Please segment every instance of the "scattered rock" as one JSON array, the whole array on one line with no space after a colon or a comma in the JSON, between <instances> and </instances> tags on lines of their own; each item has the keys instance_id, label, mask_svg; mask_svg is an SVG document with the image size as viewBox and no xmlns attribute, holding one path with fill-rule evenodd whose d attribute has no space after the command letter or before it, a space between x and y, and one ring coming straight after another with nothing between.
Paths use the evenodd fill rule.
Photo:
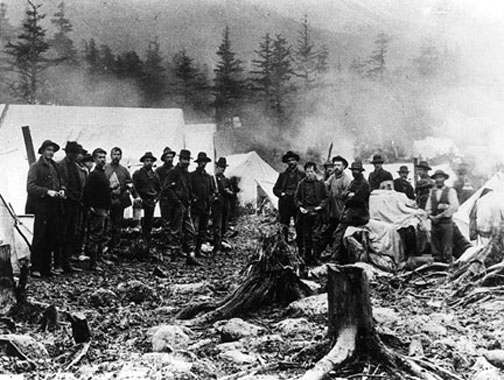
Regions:
<instances>
[{"instance_id":1,"label":"scattered rock","mask_svg":"<svg viewBox=\"0 0 504 380\"><path fill-rule=\"evenodd\" d=\"M489 311L500 311L504 310L504 301L500 300L502 301L485 302L480 304L479 307L484 310Z\"/></svg>"},{"instance_id":2,"label":"scattered rock","mask_svg":"<svg viewBox=\"0 0 504 380\"><path fill-rule=\"evenodd\" d=\"M411 318L406 322L406 326L409 333L412 334L424 333L432 337L447 336L447 329L439 323L432 320L429 316L423 315L418 315Z\"/></svg>"},{"instance_id":3,"label":"scattered rock","mask_svg":"<svg viewBox=\"0 0 504 380\"><path fill-rule=\"evenodd\" d=\"M223 352L219 355L222 359L234 362L235 363L240 365L247 364L251 364L255 362L256 362L257 358L253 355L245 354L237 350L229 350L231 351L227 351Z\"/></svg>"},{"instance_id":4,"label":"scattered rock","mask_svg":"<svg viewBox=\"0 0 504 380\"><path fill-rule=\"evenodd\" d=\"M327 294L319 294L301 299L293 302L287 308L288 312L295 314L293 315L311 317L315 316L326 315L328 314L328 309Z\"/></svg>"},{"instance_id":5,"label":"scattered rock","mask_svg":"<svg viewBox=\"0 0 504 380\"><path fill-rule=\"evenodd\" d=\"M414 335L411 340L409 347L408 354L411 357L415 357L419 358L424 357L424 352L422 343L420 335Z\"/></svg>"},{"instance_id":6,"label":"scattered rock","mask_svg":"<svg viewBox=\"0 0 504 380\"><path fill-rule=\"evenodd\" d=\"M475 374L469 380L502 380L501 376L498 369L492 365L483 357L479 357L476 362L471 369Z\"/></svg>"},{"instance_id":7,"label":"scattered rock","mask_svg":"<svg viewBox=\"0 0 504 380\"><path fill-rule=\"evenodd\" d=\"M183 295L186 294L201 294L210 293L209 283L205 281L201 282L185 284L175 284L172 286L172 290L173 294Z\"/></svg>"},{"instance_id":8,"label":"scattered rock","mask_svg":"<svg viewBox=\"0 0 504 380\"><path fill-rule=\"evenodd\" d=\"M306 318L290 318L282 321L276 324L275 323L275 328L281 333L288 336L294 336L299 334L308 333L314 330L313 324L309 322Z\"/></svg>"},{"instance_id":9,"label":"scattered rock","mask_svg":"<svg viewBox=\"0 0 504 380\"><path fill-rule=\"evenodd\" d=\"M219 344L215 346L216 350L220 352L221 353L229 351L238 350L243 350L244 346L241 342L237 341L232 341L234 342L228 342Z\"/></svg>"},{"instance_id":10,"label":"scattered rock","mask_svg":"<svg viewBox=\"0 0 504 380\"><path fill-rule=\"evenodd\" d=\"M95 307L108 307L113 305L117 299L118 297L116 293L109 289L100 288L91 294L90 299L90 303Z\"/></svg>"},{"instance_id":11,"label":"scattered rock","mask_svg":"<svg viewBox=\"0 0 504 380\"><path fill-rule=\"evenodd\" d=\"M172 352L176 350L186 349L190 342L190 330L177 325L161 325L151 329L149 333L152 333L152 343L153 351L158 352Z\"/></svg>"},{"instance_id":12,"label":"scattered rock","mask_svg":"<svg viewBox=\"0 0 504 380\"><path fill-rule=\"evenodd\" d=\"M379 326L385 326L389 328L392 328L396 326L400 320L400 316L396 311L391 308L383 307L375 307L372 311L374 318Z\"/></svg>"},{"instance_id":13,"label":"scattered rock","mask_svg":"<svg viewBox=\"0 0 504 380\"><path fill-rule=\"evenodd\" d=\"M146 365L155 370L157 370L165 367L169 367L172 372L177 373L186 373L190 371L193 365L187 358L177 354L159 353L147 353L142 355L139 360L142 364Z\"/></svg>"},{"instance_id":14,"label":"scattered rock","mask_svg":"<svg viewBox=\"0 0 504 380\"><path fill-rule=\"evenodd\" d=\"M178 310L176 307L170 306L163 306L161 307L157 308L152 312L158 317L162 317L160 318L166 317L170 317L175 315Z\"/></svg>"},{"instance_id":15,"label":"scattered rock","mask_svg":"<svg viewBox=\"0 0 504 380\"><path fill-rule=\"evenodd\" d=\"M263 328L252 324L245 321L239 318L232 318L226 322L219 330L221 335L222 342L229 342L238 340L245 337L253 336L257 336L260 332L264 330Z\"/></svg>"},{"instance_id":16,"label":"scattered rock","mask_svg":"<svg viewBox=\"0 0 504 380\"><path fill-rule=\"evenodd\" d=\"M276 334L270 335L265 335L257 337L247 337L243 338L238 341L248 351L260 352L265 351L273 351L278 352L277 348L281 345L285 343L282 337ZM267 350L269 346L270 350Z\"/></svg>"},{"instance_id":17,"label":"scattered rock","mask_svg":"<svg viewBox=\"0 0 504 380\"><path fill-rule=\"evenodd\" d=\"M42 344L38 342L33 338L29 336L25 335L11 334L0 335L0 343L7 343L6 355L11 356L17 356L23 359L37 360L44 359L48 359L49 355L46 349Z\"/></svg>"},{"instance_id":18,"label":"scattered rock","mask_svg":"<svg viewBox=\"0 0 504 380\"><path fill-rule=\"evenodd\" d=\"M504 350L490 350L492 351L487 351L483 353L484 358L491 364L502 369L504 369Z\"/></svg>"},{"instance_id":19,"label":"scattered rock","mask_svg":"<svg viewBox=\"0 0 504 380\"><path fill-rule=\"evenodd\" d=\"M137 280L133 280L126 283L119 284L117 288L119 292L123 294L126 299L132 302L139 303L153 298L155 294L154 290L150 287Z\"/></svg>"}]
</instances>

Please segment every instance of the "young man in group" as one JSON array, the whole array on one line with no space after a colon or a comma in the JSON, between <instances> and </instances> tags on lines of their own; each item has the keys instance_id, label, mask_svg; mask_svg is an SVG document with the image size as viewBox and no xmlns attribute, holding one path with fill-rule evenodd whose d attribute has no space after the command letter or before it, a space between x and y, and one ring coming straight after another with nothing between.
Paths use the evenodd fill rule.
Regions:
<instances>
[{"instance_id":1,"label":"young man in group","mask_svg":"<svg viewBox=\"0 0 504 380\"><path fill-rule=\"evenodd\" d=\"M90 257L90 269L93 271L102 271L98 264L98 262L103 251L106 239L105 234L105 230L106 220L109 214L112 201L110 183L105 173L104 167L106 163L106 151L100 148L96 148L92 154L95 164L94 170L89 175L88 180L84 188L83 197L83 202L88 210L88 237L89 237L87 249Z\"/></svg>"},{"instance_id":2,"label":"young man in group","mask_svg":"<svg viewBox=\"0 0 504 380\"><path fill-rule=\"evenodd\" d=\"M45 140L37 152L41 155L38 161L31 165L28 173L27 184L28 199L27 200L27 213L34 213L34 225L31 255L31 272L32 276L37 278L44 277L49 277L54 273L51 271L52 261L52 254L56 254L56 251L59 247L61 234L60 233L62 213L62 200L66 197L65 187L59 166L53 160L54 155L59 149L59 145L50 140Z\"/></svg>"},{"instance_id":3,"label":"young man in group","mask_svg":"<svg viewBox=\"0 0 504 380\"><path fill-rule=\"evenodd\" d=\"M384 169L383 165L385 161L380 153L373 156L372 163L375 169L374 171L369 174L368 182L371 189L371 191L379 189L383 182L390 181L392 182L393 180L392 174Z\"/></svg>"},{"instance_id":4,"label":"young man in group","mask_svg":"<svg viewBox=\"0 0 504 380\"><path fill-rule=\"evenodd\" d=\"M161 186L163 188L165 180L168 174L174 167L173 162L176 152L171 150L169 147L165 147L161 156L161 161L163 161L163 165L159 166L155 171L159 177ZM159 202L161 217L167 224L169 221L170 208L172 205L169 201L166 194L163 192L161 192Z\"/></svg>"},{"instance_id":5,"label":"young man in group","mask_svg":"<svg viewBox=\"0 0 504 380\"><path fill-rule=\"evenodd\" d=\"M214 179L215 178L217 191L212 204L212 220L214 245L213 254L216 255L222 248L222 242L227 230L229 217L231 200L234 194L231 184L227 177L224 174L227 166L227 159L221 156L216 162Z\"/></svg>"},{"instance_id":6,"label":"young man in group","mask_svg":"<svg viewBox=\"0 0 504 380\"><path fill-rule=\"evenodd\" d=\"M321 253L321 242L324 212L328 202L328 194L326 186L323 181L317 179L316 172L317 168L315 162L307 162L304 166L306 177L301 180L295 192L295 203L298 209L298 222L302 234L303 244L302 242L303 251L303 255L306 265L318 264Z\"/></svg>"}]
</instances>

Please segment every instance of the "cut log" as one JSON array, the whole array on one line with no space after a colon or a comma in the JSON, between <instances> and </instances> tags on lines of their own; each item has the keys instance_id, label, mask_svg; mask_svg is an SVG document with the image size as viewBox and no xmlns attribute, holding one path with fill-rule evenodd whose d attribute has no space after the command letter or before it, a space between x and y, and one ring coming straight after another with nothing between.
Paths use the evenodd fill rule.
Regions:
<instances>
[{"instance_id":1,"label":"cut log","mask_svg":"<svg viewBox=\"0 0 504 380\"><path fill-rule=\"evenodd\" d=\"M179 312L178 319L192 319L200 312L205 312L191 322L194 324L210 323L222 319L227 319L258 310L268 304L286 304L314 293L306 284L302 282L298 274L304 264L297 252L288 245L284 239L280 226L275 226L274 231L261 236L258 251L256 257L245 269L246 277L239 287L221 301L214 304L210 303L191 305Z\"/></svg>"}]
</instances>

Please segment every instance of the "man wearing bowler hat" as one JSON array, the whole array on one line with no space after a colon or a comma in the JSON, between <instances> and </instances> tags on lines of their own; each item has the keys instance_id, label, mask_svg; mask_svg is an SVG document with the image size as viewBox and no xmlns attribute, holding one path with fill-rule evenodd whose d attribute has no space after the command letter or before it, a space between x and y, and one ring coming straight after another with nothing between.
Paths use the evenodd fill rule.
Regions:
<instances>
[{"instance_id":1,"label":"man wearing bowler hat","mask_svg":"<svg viewBox=\"0 0 504 380\"><path fill-rule=\"evenodd\" d=\"M191 216L191 202L194 197L191 178L188 169L191 158L191 154L189 150L181 149L179 156L179 163L168 173L163 186L163 190L167 195L168 200L173 206L170 210L169 221L170 219L170 226L174 240L175 246L172 251L172 260L175 260L178 254L184 251L186 255L186 261L188 265L202 265L195 257L195 231Z\"/></svg>"},{"instance_id":2,"label":"man wearing bowler hat","mask_svg":"<svg viewBox=\"0 0 504 380\"><path fill-rule=\"evenodd\" d=\"M147 152L139 159L143 163L143 167L137 170L133 175L133 182L136 190L142 201L142 205L144 212L142 230L147 246L148 252L150 249L150 236L153 225L155 206L159 198L159 195L161 191L161 186L159 178L157 174L153 169L153 164L157 159L153 156L152 152Z\"/></svg>"},{"instance_id":3,"label":"man wearing bowler hat","mask_svg":"<svg viewBox=\"0 0 504 380\"><path fill-rule=\"evenodd\" d=\"M398 173L399 177L395 179L393 183L394 185L394 190L398 192L404 193L410 200L415 200L415 192L412 186L408 180L409 171L407 165L402 165L404 166L400 166Z\"/></svg>"},{"instance_id":4,"label":"man wearing bowler hat","mask_svg":"<svg viewBox=\"0 0 504 380\"><path fill-rule=\"evenodd\" d=\"M172 150L168 147L165 147L161 156L161 161L163 161L163 165L159 167L155 170L159 177L162 189L167 175L174 167L173 162L176 152ZM163 220L167 223L170 221L168 219L170 204L165 193L161 192L159 201L161 216Z\"/></svg>"},{"instance_id":5,"label":"man wearing bowler hat","mask_svg":"<svg viewBox=\"0 0 504 380\"><path fill-rule=\"evenodd\" d=\"M222 241L227 229L231 205L231 198L235 195L230 182L224 174L227 166L228 166L226 158L220 157L216 163L214 176L216 184L217 192L212 203L212 221L214 245L213 254L217 254L222 248Z\"/></svg>"},{"instance_id":6,"label":"man wearing bowler hat","mask_svg":"<svg viewBox=\"0 0 504 380\"><path fill-rule=\"evenodd\" d=\"M375 154L371 162L374 166L375 170L369 174L368 182L372 191L378 189L380 189L380 185L385 181L393 181L392 174L384 169L383 170L383 166L384 160L381 154Z\"/></svg>"},{"instance_id":7,"label":"man wearing bowler hat","mask_svg":"<svg viewBox=\"0 0 504 380\"><path fill-rule=\"evenodd\" d=\"M33 277L48 277L52 275L51 268L51 254L56 253L60 240L60 234L62 210L62 206L61 201L66 197L65 187L59 166L53 160L54 153L60 149L59 145L50 140L45 140L37 152L41 155L39 160L31 165L28 173L27 184L28 199L27 200L27 212L35 214L31 258L31 272Z\"/></svg>"},{"instance_id":8,"label":"man wearing bowler hat","mask_svg":"<svg viewBox=\"0 0 504 380\"><path fill-rule=\"evenodd\" d=\"M427 161L420 161L416 166L417 171L419 179L416 182L415 190L416 196L416 201L419 208L425 210L427 202L430 192L434 185L434 180L430 177L428 171L432 170Z\"/></svg>"},{"instance_id":9,"label":"man wearing bowler hat","mask_svg":"<svg viewBox=\"0 0 504 380\"><path fill-rule=\"evenodd\" d=\"M211 207L211 203L216 193L216 186L211 176L205 170L206 166L211 160L205 152L199 152L195 161L197 164L197 168L192 172L190 174L193 193L193 199L191 203L191 214L196 235L196 240L195 253L197 257L201 255L201 246L207 237L207 233Z\"/></svg>"},{"instance_id":10,"label":"man wearing bowler hat","mask_svg":"<svg viewBox=\"0 0 504 380\"><path fill-rule=\"evenodd\" d=\"M60 270L67 273L80 272L77 268L73 268L70 263L71 256L78 256L80 249L79 244L80 240L82 215L83 211L81 207L84 187L87 176L80 166L84 151L83 147L75 141L67 141L65 148L65 158L58 162L62 177L66 187L66 196L63 202L63 214L61 230L62 236L62 245L55 260L55 271Z\"/></svg>"},{"instance_id":11,"label":"man wearing bowler hat","mask_svg":"<svg viewBox=\"0 0 504 380\"><path fill-rule=\"evenodd\" d=\"M427 213L432 225L431 238L431 248L434 259L451 264L453 263L453 251L454 225L452 215L458 210L459 204L455 190L446 186L445 182L450 176L441 170L437 170L431 177L436 183L430 194L427 201L426 208Z\"/></svg>"},{"instance_id":12,"label":"man wearing bowler hat","mask_svg":"<svg viewBox=\"0 0 504 380\"><path fill-rule=\"evenodd\" d=\"M282 162L287 164L287 168L284 172L280 173L278 178L273 188L273 192L279 199L278 205L279 215L279 221L283 226L284 237L287 241L289 227L291 218L296 218L297 210L294 200L294 195L299 183L306 175L298 167L299 155L289 150L282 158ZM296 241L299 249L302 250L302 234L298 225L296 223Z\"/></svg>"}]
</instances>

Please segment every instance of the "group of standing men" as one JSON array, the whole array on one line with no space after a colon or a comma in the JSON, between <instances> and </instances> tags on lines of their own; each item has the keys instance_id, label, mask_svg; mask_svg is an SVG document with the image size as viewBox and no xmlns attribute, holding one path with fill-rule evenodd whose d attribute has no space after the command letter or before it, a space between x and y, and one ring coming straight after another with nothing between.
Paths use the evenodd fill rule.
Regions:
<instances>
[{"instance_id":1,"label":"group of standing men","mask_svg":"<svg viewBox=\"0 0 504 380\"><path fill-rule=\"evenodd\" d=\"M287 169L280 174L273 190L278 199L279 219L286 240L291 219L294 219L296 234L296 244L307 265L319 263L323 250L330 246L330 260L346 263L350 261L343 244L343 237L347 226L364 226L369 220L369 198L372 190L383 189L393 190L403 193L410 199L415 200L418 207L425 210L432 225L430 246L433 257L437 260L451 263L453 259L452 253L454 241L460 240L461 236L452 219L452 215L457 211L459 204L455 190L446 186L445 182L449 175L439 169L431 176L427 173L432 169L426 161L421 161L416 167L419 177L414 188L408 180L409 172L407 166L401 166L398 172L399 177L394 179L391 173L383 169L384 159L380 154L374 155L372 162L374 169L366 180L363 174L365 170L361 161L355 161L349 166L346 159L338 155L324 165L325 171L324 179L318 179L316 174L317 166L315 162L307 162L304 166L304 173L298 166L300 156L290 150L282 157L282 161L287 164ZM344 171L349 167L352 179Z\"/></svg>"},{"instance_id":2,"label":"group of standing men","mask_svg":"<svg viewBox=\"0 0 504 380\"><path fill-rule=\"evenodd\" d=\"M139 159L144 165L131 176L127 168L121 165L122 149L116 146L110 151L111 161L106 163L107 152L99 147L90 154L76 141L68 141L64 149L66 157L57 163L53 159L54 155L60 148L58 144L50 140L45 140L39 149L40 159L30 166L27 182L27 212L35 215L33 240L31 250L31 272L33 277L47 277L64 272L71 273L81 271L71 265L71 258L79 256L84 250L89 256L91 270L101 271L98 263L106 247L110 250L118 248L125 209L133 204L143 208L142 233L149 252L156 203L160 204L161 215L172 247L172 260L180 255L185 256L188 264L200 265L197 256L202 256L201 245L206 241L210 218L212 220L214 255L221 250L223 236L226 232L231 198L234 194L228 179L223 175L228 163L225 158L218 158L213 176L206 172L205 167L212 160L202 151L195 161L198 165L195 171L189 173L188 168L192 158L189 150L181 149L177 165L172 164L177 153L166 147L161 157L163 165L154 170L154 163L157 159L151 152L147 152Z\"/></svg>"}]
</instances>

